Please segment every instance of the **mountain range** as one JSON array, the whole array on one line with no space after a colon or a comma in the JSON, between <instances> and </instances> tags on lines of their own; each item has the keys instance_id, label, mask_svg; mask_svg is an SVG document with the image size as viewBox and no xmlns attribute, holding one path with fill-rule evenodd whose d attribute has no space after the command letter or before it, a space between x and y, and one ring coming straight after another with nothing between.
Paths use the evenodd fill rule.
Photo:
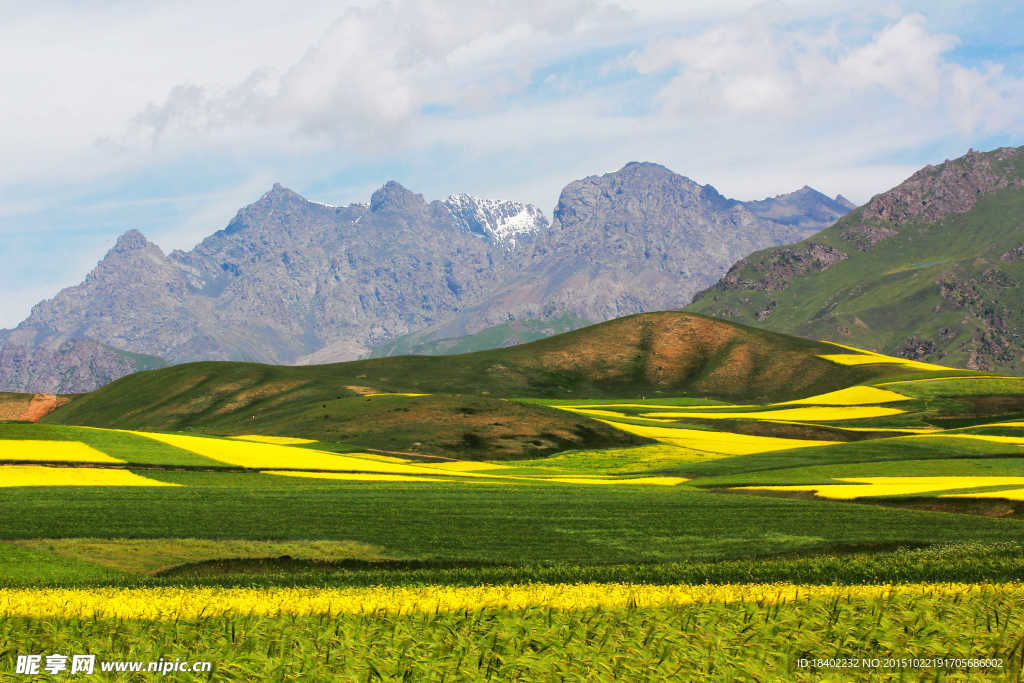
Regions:
<instances>
[{"instance_id":1,"label":"mountain range","mask_svg":"<svg viewBox=\"0 0 1024 683\"><path fill-rule=\"evenodd\" d=\"M763 247L794 242L825 227L853 207L841 197L831 199L809 188L755 202L736 201L654 163L629 163L619 171L572 182L562 192L550 223L536 207L517 202L478 199L462 193L431 203L392 180L372 194L369 203L333 206L312 202L278 184L190 251L165 253L136 230L127 231L84 281L35 306L26 320L0 337L0 390L65 393L87 391L135 370L199 360L238 360L291 364L327 363L369 356L372 348L414 333L427 341L473 334L492 326L535 320L562 320L573 326L638 312L684 307L696 292L714 283L737 259Z\"/></svg>"},{"instance_id":2,"label":"mountain range","mask_svg":"<svg viewBox=\"0 0 1024 683\"><path fill-rule=\"evenodd\" d=\"M1024 146L981 153L970 151L965 156L921 169L900 185L875 197L828 228L792 245L765 249L739 260L717 284L698 295L688 310L805 337L828 340L913 359L979 370L1024 374Z\"/></svg>"}]
</instances>

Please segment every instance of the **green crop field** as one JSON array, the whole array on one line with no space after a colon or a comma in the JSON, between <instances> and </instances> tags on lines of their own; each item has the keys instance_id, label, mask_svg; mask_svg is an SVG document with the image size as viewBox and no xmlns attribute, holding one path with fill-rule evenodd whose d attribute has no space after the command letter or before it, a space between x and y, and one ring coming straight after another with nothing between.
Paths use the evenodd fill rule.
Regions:
<instances>
[{"instance_id":1,"label":"green crop field","mask_svg":"<svg viewBox=\"0 0 1024 683\"><path fill-rule=\"evenodd\" d=\"M921 670L896 660L943 656L958 662L941 676L1020 677L1023 646L1019 622L1024 578L1024 379L924 367L822 344L794 342L785 351L800 354L808 369L832 366L796 393L772 385L765 394L740 398L726 373L709 382L689 375L679 385L707 390L672 393L639 370L628 376L636 389L613 395L613 383L586 395L608 371L594 360L584 380L511 394L553 375L522 364L501 398L480 394L464 383L448 393L424 385L437 370L400 357L326 371L345 386L279 369L235 364L180 366L128 378L55 411L42 423L0 422L0 666L12 671L17 655L82 650L110 660L210 660L214 681L247 676L276 679L375 678L551 679L588 677L790 679L829 673L810 661L841 657L890 659L894 668L855 675L915 676ZM475 354L479 373L516 366L497 352ZM563 363L564 339L540 341L552 362ZM179 387L155 399L159 385Z\"/></svg>"}]
</instances>

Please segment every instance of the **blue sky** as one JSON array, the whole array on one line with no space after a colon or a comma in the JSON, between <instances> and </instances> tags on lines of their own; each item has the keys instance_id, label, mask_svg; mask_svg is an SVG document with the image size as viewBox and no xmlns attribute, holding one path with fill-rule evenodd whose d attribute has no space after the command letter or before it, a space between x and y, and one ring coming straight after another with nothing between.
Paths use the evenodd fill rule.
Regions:
<instances>
[{"instance_id":1,"label":"blue sky","mask_svg":"<svg viewBox=\"0 0 1024 683\"><path fill-rule=\"evenodd\" d=\"M585 0L515 3L414 0L393 2L305 3L301 12L258 0L240 9L234 3L99 2L26 4L0 1L0 78L5 104L0 112L0 223L0 327L13 327L37 301L79 282L122 232L136 227L165 250L190 248L279 181L315 201L338 204L367 200L373 190L392 178L433 200L457 192L534 202L549 216L561 188L573 179L615 170L631 160L654 161L742 200L792 191L805 184L861 202L899 182L918 167L975 150L1022 143L1024 131L1024 6L1002 2L877 3L821 2L609 2Z\"/></svg>"}]
</instances>

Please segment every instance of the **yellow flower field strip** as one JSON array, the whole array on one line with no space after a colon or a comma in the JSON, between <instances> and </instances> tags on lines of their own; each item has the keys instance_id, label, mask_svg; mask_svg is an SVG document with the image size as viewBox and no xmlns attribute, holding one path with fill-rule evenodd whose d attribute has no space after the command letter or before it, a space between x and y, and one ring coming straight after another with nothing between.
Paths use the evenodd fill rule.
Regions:
<instances>
[{"instance_id":1,"label":"yellow flower field strip","mask_svg":"<svg viewBox=\"0 0 1024 683\"><path fill-rule=\"evenodd\" d=\"M257 435L241 435L230 437L230 438L238 440L281 445L298 445L316 443L317 441L313 439L308 439L292 437Z\"/></svg>"},{"instance_id":2,"label":"yellow flower field strip","mask_svg":"<svg viewBox=\"0 0 1024 683\"><path fill-rule=\"evenodd\" d=\"M920 428L897 428L884 426L870 427L860 427L842 426L818 424L813 422L800 421L772 420L770 421L782 424L790 424L808 427L815 427L852 432L892 432L912 434L930 435L945 431L941 428L936 427Z\"/></svg>"},{"instance_id":3,"label":"yellow flower field strip","mask_svg":"<svg viewBox=\"0 0 1024 683\"><path fill-rule=\"evenodd\" d=\"M128 470L79 467L49 467L38 465L0 465L0 487L51 486L179 486L179 485L146 478Z\"/></svg>"},{"instance_id":4,"label":"yellow flower field strip","mask_svg":"<svg viewBox=\"0 0 1024 683\"><path fill-rule=\"evenodd\" d=\"M126 462L112 457L82 442L72 441L28 440L5 440L0 440L0 460L67 462L120 463Z\"/></svg>"},{"instance_id":5,"label":"yellow flower field strip","mask_svg":"<svg viewBox=\"0 0 1024 683\"><path fill-rule=\"evenodd\" d=\"M1020 421L1009 421L1005 422L988 423L980 425L976 425L975 428L1004 427L1008 427L1019 428L1024 427L1024 422Z\"/></svg>"},{"instance_id":6,"label":"yellow flower field strip","mask_svg":"<svg viewBox=\"0 0 1024 683\"><path fill-rule=\"evenodd\" d=\"M644 413L645 417L695 418L713 419L730 419L785 420L802 421L813 420L836 421L882 417L903 414L907 412L900 409L881 406L813 406L805 407L743 412L708 412L704 413L686 412L662 412Z\"/></svg>"},{"instance_id":7,"label":"yellow flower field strip","mask_svg":"<svg viewBox=\"0 0 1024 683\"><path fill-rule=\"evenodd\" d=\"M577 405L551 406L553 407L571 409L581 409L630 408L665 409L669 410L704 410L727 409L750 407L757 407L758 404L726 404L704 405L661 405L641 403L619 403L615 404Z\"/></svg>"},{"instance_id":8,"label":"yellow flower field strip","mask_svg":"<svg viewBox=\"0 0 1024 683\"><path fill-rule=\"evenodd\" d=\"M833 445L842 442L814 440L795 439L749 435L729 432L680 429L630 424L599 420L617 429L672 445L703 451L732 455L741 455L775 451L814 446Z\"/></svg>"},{"instance_id":9,"label":"yellow flower field strip","mask_svg":"<svg viewBox=\"0 0 1024 683\"><path fill-rule=\"evenodd\" d=\"M778 403L772 405L799 405L803 404L816 405L850 406L857 405L878 404L892 402L912 400L912 398L889 390L882 389L872 386L855 386L801 399Z\"/></svg>"},{"instance_id":10,"label":"yellow flower field strip","mask_svg":"<svg viewBox=\"0 0 1024 683\"><path fill-rule=\"evenodd\" d=\"M635 416L631 416L624 413L609 410L595 409L577 408L565 406L559 406L558 408L566 411L589 416L604 417L616 419L636 419L657 422L667 423L675 421L669 419L651 418Z\"/></svg>"},{"instance_id":11,"label":"yellow flower field strip","mask_svg":"<svg viewBox=\"0 0 1024 683\"><path fill-rule=\"evenodd\" d=\"M460 484L509 484L515 481L564 483L580 485L645 485L674 486L690 480L682 477L641 477L623 478L592 476L519 476L479 475L481 478L452 480L409 475L391 474L361 473L280 471L265 470L262 474L329 480L375 482L396 482L411 481L445 483L456 481Z\"/></svg>"},{"instance_id":12,"label":"yellow flower field strip","mask_svg":"<svg viewBox=\"0 0 1024 683\"><path fill-rule=\"evenodd\" d=\"M437 462L423 463L427 466L434 469L452 472L471 472L507 469L508 465L490 462L466 461L457 460L455 461Z\"/></svg>"},{"instance_id":13,"label":"yellow flower field strip","mask_svg":"<svg viewBox=\"0 0 1024 683\"><path fill-rule=\"evenodd\" d=\"M390 392L382 392L378 393L367 393L362 396L369 397L392 396L415 397L420 397L429 396L432 394L424 393L412 393Z\"/></svg>"},{"instance_id":14,"label":"yellow flower field strip","mask_svg":"<svg viewBox=\"0 0 1024 683\"><path fill-rule=\"evenodd\" d=\"M675 486L684 483L690 479L679 477L645 477L623 478L614 479L584 476L580 477L545 477L544 480L562 483L593 485L644 485Z\"/></svg>"},{"instance_id":15,"label":"yellow flower field strip","mask_svg":"<svg viewBox=\"0 0 1024 683\"><path fill-rule=\"evenodd\" d=\"M923 370L946 371L955 369L950 367L902 358L894 357L846 345L820 340L821 341L854 352L850 354L821 354L817 357L842 365L855 365L885 363L902 365L906 367Z\"/></svg>"},{"instance_id":16,"label":"yellow flower field strip","mask_svg":"<svg viewBox=\"0 0 1024 683\"><path fill-rule=\"evenodd\" d=\"M307 474L310 478L361 481L444 481L435 477L445 474L456 477L518 480L523 481L546 481L529 477L488 474L476 470L495 469L492 464L415 464L403 462L390 462L361 457L357 454L336 454L308 449L302 449L279 445L180 435L139 432L131 432L216 460L234 465L252 468L279 475L286 473L277 470L284 468L299 470L338 470L348 473L362 473L380 475L400 475L394 479L373 479L367 476L323 476L316 472L296 473L292 476ZM574 481L566 483L607 483L591 481ZM644 483L632 480L628 483Z\"/></svg>"},{"instance_id":17,"label":"yellow flower field strip","mask_svg":"<svg viewBox=\"0 0 1024 683\"><path fill-rule=\"evenodd\" d=\"M359 452L358 455L359 459L374 461L396 463L408 463L412 462L410 459L373 453Z\"/></svg>"},{"instance_id":18,"label":"yellow flower field strip","mask_svg":"<svg viewBox=\"0 0 1024 683\"><path fill-rule=\"evenodd\" d=\"M396 474L429 475L438 473L426 466L397 462L388 462L372 457L364 458L357 454L336 454L318 450L270 444L183 435L140 432L130 432L137 435L159 441L208 458L232 465L256 469L291 469L332 470ZM466 473L461 476L481 476Z\"/></svg>"},{"instance_id":19,"label":"yellow flower field strip","mask_svg":"<svg viewBox=\"0 0 1024 683\"><path fill-rule=\"evenodd\" d=\"M749 490L812 492L818 497L841 500L851 500L856 498L918 494L949 490L1003 486L1024 485L1024 477L1004 476L943 476L923 477L877 477L835 478L834 481L849 482L842 484L769 485L735 487L740 489Z\"/></svg>"},{"instance_id":20,"label":"yellow flower field strip","mask_svg":"<svg viewBox=\"0 0 1024 683\"><path fill-rule=\"evenodd\" d=\"M996 443L1001 443L1024 446L1024 436L1018 437L994 435L974 434L948 433L941 433L939 434L927 434L915 435L907 438L922 438L945 439L970 439Z\"/></svg>"},{"instance_id":21,"label":"yellow flower field strip","mask_svg":"<svg viewBox=\"0 0 1024 683\"><path fill-rule=\"evenodd\" d=\"M995 498L1019 501L1024 501L1024 488L1018 488L1014 489L1008 489L989 491L971 493L949 494L944 494L939 497L946 498Z\"/></svg>"},{"instance_id":22,"label":"yellow flower field strip","mask_svg":"<svg viewBox=\"0 0 1024 683\"><path fill-rule=\"evenodd\" d=\"M1024 585L1017 582L999 583L932 583L865 585L726 584L682 585L612 584L555 584L342 588L106 588L76 589L68 588L0 589L0 617L133 619L157 621L190 620L227 616L278 616L330 614L401 614L463 611L467 610L549 608L563 610L636 607L647 608L694 604L735 603L784 604L809 599L871 600L902 596L940 596L948 598L993 595L1024 597Z\"/></svg>"},{"instance_id":23,"label":"yellow flower field strip","mask_svg":"<svg viewBox=\"0 0 1024 683\"><path fill-rule=\"evenodd\" d=\"M1016 376L969 375L959 375L957 376L900 380L896 380L876 383L875 386L885 386L914 383L975 379L1007 379L1024 381L1024 378Z\"/></svg>"},{"instance_id":24,"label":"yellow flower field strip","mask_svg":"<svg viewBox=\"0 0 1024 683\"><path fill-rule=\"evenodd\" d=\"M315 479L372 482L442 482L446 480L412 475L371 473L320 472L282 471L265 470L260 472L262 474Z\"/></svg>"}]
</instances>

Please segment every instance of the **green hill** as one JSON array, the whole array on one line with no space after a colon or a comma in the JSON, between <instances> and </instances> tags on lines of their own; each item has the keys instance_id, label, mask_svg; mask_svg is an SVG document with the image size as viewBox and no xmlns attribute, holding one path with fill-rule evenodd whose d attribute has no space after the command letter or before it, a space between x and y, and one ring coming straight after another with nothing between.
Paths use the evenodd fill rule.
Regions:
<instances>
[{"instance_id":1,"label":"green hill","mask_svg":"<svg viewBox=\"0 0 1024 683\"><path fill-rule=\"evenodd\" d=\"M301 436L363 447L476 457L527 457L573 448L593 448L642 443L646 440L581 417L544 407L500 400L513 397L564 398L687 396L746 402L785 400L829 391L882 376L914 373L912 369L891 365L843 366L818 357L839 351L835 347L679 311L634 315L519 346L455 356L404 356L318 366L277 366L221 362L194 363L130 375L80 398L44 418L46 422L162 431L195 430L216 434L254 433Z\"/></svg>"},{"instance_id":2,"label":"green hill","mask_svg":"<svg viewBox=\"0 0 1024 683\"><path fill-rule=\"evenodd\" d=\"M382 357L413 354L420 355L454 355L526 343L583 327L588 324L586 320L569 312L552 319L529 319L511 322L486 328L470 335L460 336L444 336L445 326L407 334L385 343L372 347L370 357Z\"/></svg>"},{"instance_id":3,"label":"green hill","mask_svg":"<svg viewBox=\"0 0 1024 683\"><path fill-rule=\"evenodd\" d=\"M828 228L795 245L762 250L738 262L718 284L699 294L687 310L807 337L830 340L898 356L959 367L1019 373L1024 372L1024 244L1024 147L975 153L922 170L896 188L875 198Z\"/></svg>"}]
</instances>

